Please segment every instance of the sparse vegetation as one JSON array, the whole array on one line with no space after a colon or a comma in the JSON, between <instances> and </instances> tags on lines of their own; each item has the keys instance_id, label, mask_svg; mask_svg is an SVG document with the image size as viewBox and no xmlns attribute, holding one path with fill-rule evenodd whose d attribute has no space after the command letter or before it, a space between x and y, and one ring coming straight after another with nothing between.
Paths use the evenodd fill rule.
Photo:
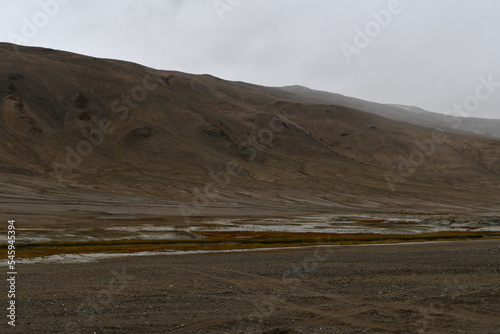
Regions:
<instances>
[{"instance_id":1,"label":"sparse vegetation","mask_svg":"<svg viewBox=\"0 0 500 334\"><path fill-rule=\"evenodd\" d=\"M107 253L128 253L148 251L153 252L212 250L253 249L264 248L324 245L346 245L388 243L420 242L433 241L448 241L474 239L500 238L500 232L459 232L449 231L428 233L416 235L386 234L342 234L308 233L266 232L241 231L237 232L197 232L204 239L187 240L109 240L86 242L50 242L23 244L19 242L16 246L19 258L29 258L62 254ZM3 259L7 252L1 251ZM5 249L7 245L2 245L0 248Z\"/></svg>"}]
</instances>

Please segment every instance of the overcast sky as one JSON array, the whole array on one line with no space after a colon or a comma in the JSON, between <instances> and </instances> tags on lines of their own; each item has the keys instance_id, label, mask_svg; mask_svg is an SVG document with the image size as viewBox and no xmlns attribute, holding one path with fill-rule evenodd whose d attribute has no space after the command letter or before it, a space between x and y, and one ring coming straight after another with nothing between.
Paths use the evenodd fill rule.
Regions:
<instances>
[{"instance_id":1,"label":"overcast sky","mask_svg":"<svg viewBox=\"0 0 500 334\"><path fill-rule=\"evenodd\" d=\"M100 57L128 60L156 68L194 73L208 73L224 79L242 81L271 86L302 85L372 101L419 106L430 111L457 114L449 111L455 104L467 104L466 114L476 117L500 118L500 0L227 0L0 0L0 40L26 45L47 47Z\"/></svg>"}]
</instances>

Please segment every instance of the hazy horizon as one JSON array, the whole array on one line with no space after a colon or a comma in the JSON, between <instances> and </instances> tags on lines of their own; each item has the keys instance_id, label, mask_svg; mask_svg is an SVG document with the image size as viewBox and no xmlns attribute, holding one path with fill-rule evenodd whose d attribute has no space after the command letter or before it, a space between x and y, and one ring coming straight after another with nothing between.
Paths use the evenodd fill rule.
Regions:
<instances>
[{"instance_id":1,"label":"hazy horizon","mask_svg":"<svg viewBox=\"0 0 500 334\"><path fill-rule=\"evenodd\" d=\"M130 61L154 68L200 74L209 74L226 80L239 81L268 86L290 86L297 85L380 103L413 106L433 112L482 118L500 118L500 72L495 64L500 55L500 48L493 38L500 25L496 13L500 13L500 3L493 0L484 0L481 6L464 0L458 1L444 0L439 2L402 0L314 1L298 0L292 3L236 0L194 1L189 2L148 0L138 3L130 0L102 2L94 1L48 0L20 2L0 1L4 10L0 14L0 41L23 45L45 47L97 57ZM456 104L467 105L465 112L457 112Z\"/></svg>"}]
</instances>

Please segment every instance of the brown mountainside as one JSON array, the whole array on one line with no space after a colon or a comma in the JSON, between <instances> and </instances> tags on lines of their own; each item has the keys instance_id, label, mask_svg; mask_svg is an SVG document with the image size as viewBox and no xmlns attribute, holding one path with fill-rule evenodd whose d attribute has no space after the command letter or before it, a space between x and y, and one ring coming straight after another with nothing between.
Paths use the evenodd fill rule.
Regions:
<instances>
[{"instance_id":1,"label":"brown mountainside","mask_svg":"<svg viewBox=\"0 0 500 334\"><path fill-rule=\"evenodd\" d=\"M132 63L100 59L46 49L20 47L16 53L11 45L3 43L0 47L0 182L3 203L75 203L81 202L132 203L170 207L185 215L201 216L231 208L236 212L325 211L448 212L492 212L500 208L500 140L466 134L440 132L432 128L390 119L342 105L307 102L288 91L286 96L277 94L277 89L223 80L207 75L194 75L171 71L158 71ZM0 210L9 212L6 204Z\"/></svg>"}]
</instances>

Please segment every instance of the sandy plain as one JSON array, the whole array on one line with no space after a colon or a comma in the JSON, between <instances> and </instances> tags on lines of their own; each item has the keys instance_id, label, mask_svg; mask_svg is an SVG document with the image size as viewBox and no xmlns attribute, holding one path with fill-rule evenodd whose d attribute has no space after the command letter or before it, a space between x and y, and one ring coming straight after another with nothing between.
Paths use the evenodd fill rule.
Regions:
<instances>
[{"instance_id":1,"label":"sandy plain","mask_svg":"<svg viewBox=\"0 0 500 334\"><path fill-rule=\"evenodd\" d=\"M294 249L137 257L123 257L86 263L23 264L18 268L18 325L9 332L24 333L274 333L500 333L500 240L483 240L462 242L439 242L385 245L347 246L322 246ZM2 280L2 291L6 289L6 281Z\"/></svg>"}]
</instances>

